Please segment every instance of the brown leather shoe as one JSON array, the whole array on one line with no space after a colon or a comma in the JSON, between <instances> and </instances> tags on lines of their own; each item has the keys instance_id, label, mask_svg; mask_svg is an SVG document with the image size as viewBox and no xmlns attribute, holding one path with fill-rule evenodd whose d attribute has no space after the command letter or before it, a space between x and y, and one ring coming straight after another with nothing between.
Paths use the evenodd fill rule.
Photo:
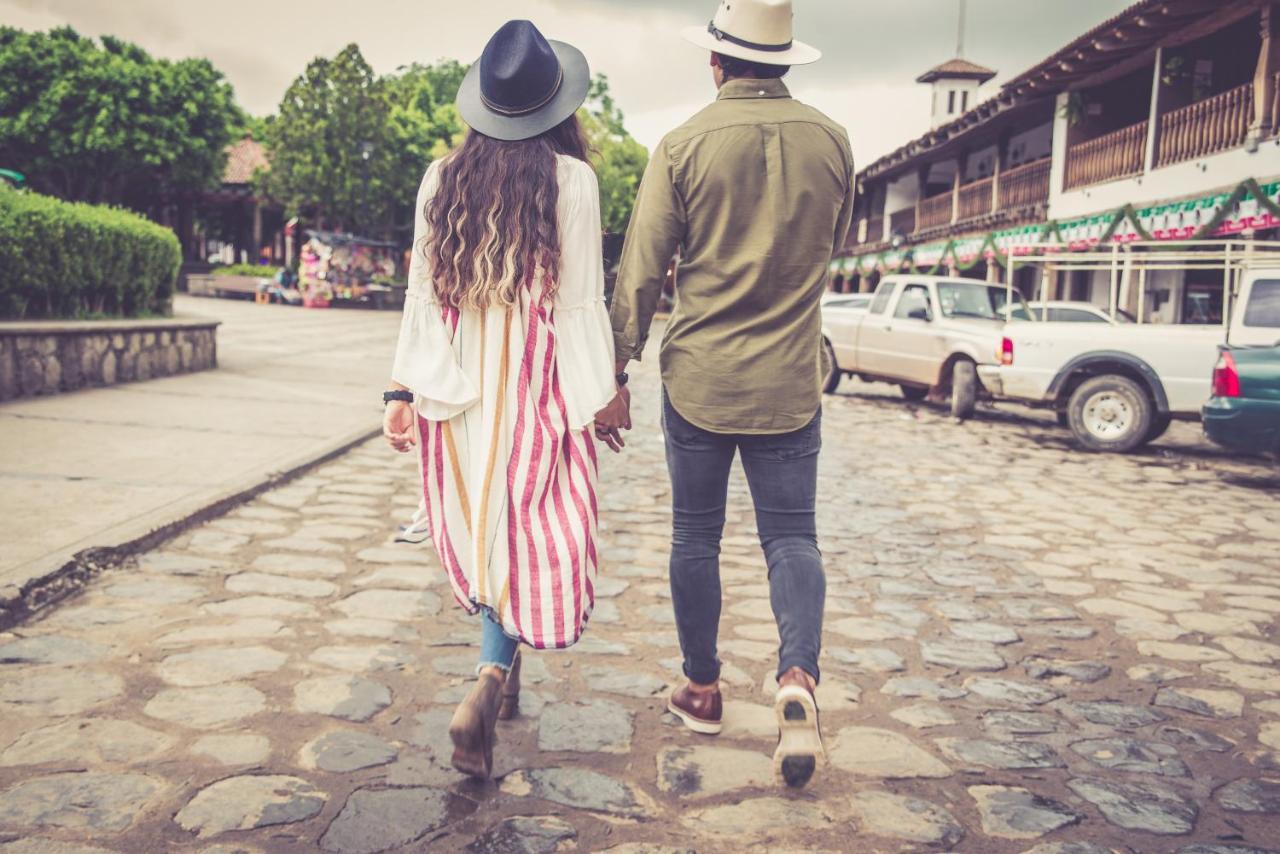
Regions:
<instances>
[{"instance_id":1,"label":"brown leather shoe","mask_svg":"<svg viewBox=\"0 0 1280 854\"><path fill-rule=\"evenodd\" d=\"M825 751L820 734L818 709L813 693L815 684L811 676L798 667L793 667L781 676L775 702L775 708L779 729L779 740L774 757L774 775L791 788L801 788L809 782L818 766L825 762Z\"/></svg>"},{"instance_id":2,"label":"brown leather shoe","mask_svg":"<svg viewBox=\"0 0 1280 854\"><path fill-rule=\"evenodd\" d=\"M501 695L501 701L497 715L499 720L510 720L518 714L519 704L521 661L521 653L517 650L510 670L503 684Z\"/></svg>"},{"instance_id":3,"label":"brown leather shoe","mask_svg":"<svg viewBox=\"0 0 1280 854\"><path fill-rule=\"evenodd\" d=\"M455 747L451 762L455 768L465 774L485 780L491 775L493 763L493 752L496 741L496 722L502 697L502 680L490 673L481 673L475 687L456 709L449 728L449 733Z\"/></svg>"},{"instance_id":4,"label":"brown leather shoe","mask_svg":"<svg viewBox=\"0 0 1280 854\"><path fill-rule=\"evenodd\" d=\"M670 712L678 716L690 730L698 733L711 735L720 734L722 727L722 697L720 691L704 692L695 691L687 684L671 693L667 707Z\"/></svg>"}]
</instances>

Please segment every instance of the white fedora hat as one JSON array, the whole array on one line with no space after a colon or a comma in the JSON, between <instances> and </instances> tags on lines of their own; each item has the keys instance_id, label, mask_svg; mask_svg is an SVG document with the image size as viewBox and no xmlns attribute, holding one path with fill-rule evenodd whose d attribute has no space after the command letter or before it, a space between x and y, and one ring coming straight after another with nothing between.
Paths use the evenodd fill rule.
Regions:
<instances>
[{"instance_id":1,"label":"white fedora hat","mask_svg":"<svg viewBox=\"0 0 1280 854\"><path fill-rule=\"evenodd\" d=\"M793 15L792 0L722 0L713 20L707 27L688 27L682 34L685 39L698 46L717 53L754 62L777 65L802 65L817 61L822 53L812 46L793 39Z\"/></svg>"}]
</instances>

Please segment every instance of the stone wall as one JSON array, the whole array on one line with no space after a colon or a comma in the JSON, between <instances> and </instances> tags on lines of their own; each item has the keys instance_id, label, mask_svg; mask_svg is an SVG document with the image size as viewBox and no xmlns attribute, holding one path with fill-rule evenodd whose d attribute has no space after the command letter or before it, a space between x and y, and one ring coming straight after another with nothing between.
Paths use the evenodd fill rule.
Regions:
<instances>
[{"instance_id":1,"label":"stone wall","mask_svg":"<svg viewBox=\"0 0 1280 854\"><path fill-rule=\"evenodd\" d=\"M216 321L200 320L110 321L0 323L0 401L143 380L216 367Z\"/></svg>"}]
</instances>

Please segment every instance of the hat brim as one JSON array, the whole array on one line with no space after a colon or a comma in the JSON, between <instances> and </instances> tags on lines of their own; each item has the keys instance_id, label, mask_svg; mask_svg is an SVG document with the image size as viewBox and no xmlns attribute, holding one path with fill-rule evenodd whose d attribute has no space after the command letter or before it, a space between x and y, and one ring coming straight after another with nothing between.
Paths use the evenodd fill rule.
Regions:
<instances>
[{"instance_id":1,"label":"hat brim","mask_svg":"<svg viewBox=\"0 0 1280 854\"><path fill-rule=\"evenodd\" d=\"M584 54L573 46L560 41L548 40L561 65L563 77L559 90L548 103L532 112L517 116L506 115L489 109L483 102L480 90L479 60L473 63L461 85L455 102L462 120L473 129L487 136L506 141L516 141L535 137L555 127L573 115L585 101L590 87L590 69Z\"/></svg>"},{"instance_id":2,"label":"hat brim","mask_svg":"<svg viewBox=\"0 0 1280 854\"><path fill-rule=\"evenodd\" d=\"M749 61L775 65L791 66L808 64L818 61L822 56L821 51L803 42L793 41L791 47L785 51L765 51L748 48L716 38L704 27L691 26L684 29L681 35L687 41L697 46L713 52Z\"/></svg>"}]
</instances>

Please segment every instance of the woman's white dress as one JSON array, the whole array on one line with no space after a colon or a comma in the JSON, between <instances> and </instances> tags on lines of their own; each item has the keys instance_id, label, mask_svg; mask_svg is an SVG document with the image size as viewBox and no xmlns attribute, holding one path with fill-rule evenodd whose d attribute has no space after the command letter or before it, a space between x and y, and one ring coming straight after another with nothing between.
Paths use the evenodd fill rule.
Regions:
<instances>
[{"instance_id":1,"label":"woman's white dress","mask_svg":"<svg viewBox=\"0 0 1280 854\"><path fill-rule=\"evenodd\" d=\"M417 218L406 302L392 378L416 394L424 495L433 543L459 603L470 611L488 608L508 634L539 648L563 648L577 641L592 611L597 567L597 458L590 426L595 415L616 394L612 333L605 302L598 184L592 168L576 158L558 156L560 279L553 301L542 306L540 296L546 284L540 272L514 308L493 307L484 312L451 309L437 301L422 246L427 227L422 211L438 186L438 162L426 171L417 200Z\"/></svg>"}]
</instances>

